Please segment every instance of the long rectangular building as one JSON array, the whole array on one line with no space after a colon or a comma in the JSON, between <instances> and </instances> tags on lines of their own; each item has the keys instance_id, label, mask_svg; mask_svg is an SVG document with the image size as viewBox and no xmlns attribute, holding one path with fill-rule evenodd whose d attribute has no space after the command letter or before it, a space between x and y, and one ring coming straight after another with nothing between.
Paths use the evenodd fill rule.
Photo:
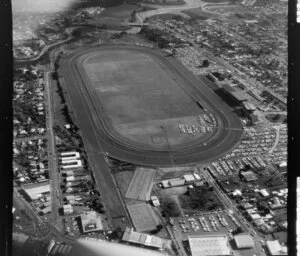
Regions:
<instances>
[{"instance_id":1,"label":"long rectangular building","mask_svg":"<svg viewBox=\"0 0 300 256\"><path fill-rule=\"evenodd\" d=\"M231 250L229 246L228 239L226 235L209 235L205 236L192 236L188 237L188 239L192 255L193 256L227 256L231 255Z\"/></svg>"},{"instance_id":2,"label":"long rectangular building","mask_svg":"<svg viewBox=\"0 0 300 256\"><path fill-rule=\"evenodd\" d=\"M146 246L155 248L160 249L163 247L163 243L164 243L163 239L162 239L158 237L146 234L133 231L133 228L126 228L124 233L123 236L122 240L128 242L136 244L140 244Z\"/></svg>"},{"instance_id":3,"label":"long rectangular building","mask_svg":"<svg viewBox=\"0 0 300 256\"><path fill-rule=\"evenodd\" d=\"M59 155L62 157L70 157L79 158L80 156L79 152L73 151L75 152L64 152Z\"/></svg>"}]
</instances>

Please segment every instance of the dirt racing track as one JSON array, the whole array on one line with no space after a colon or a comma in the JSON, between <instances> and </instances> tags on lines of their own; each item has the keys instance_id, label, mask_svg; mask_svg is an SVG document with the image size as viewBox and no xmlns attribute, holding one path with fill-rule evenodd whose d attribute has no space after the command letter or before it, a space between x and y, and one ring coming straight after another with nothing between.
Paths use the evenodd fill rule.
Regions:
<instances>
[{"instance_id":1,"label":"dirt racing track","mask_svg":"<svg viewBox=\"0 0 300 256\"><path fill-rule=\"evenodd\" d=\"M91 145L94 153L106 155L129 162L149 166L162 166L185 165L209 161L219 157L233 148L240 141L243 131L241 121L223 101L200 80L184 67L179 61L172 57L166 57L166 53L146 47L130 46L100 46L102 47L82 48L64 57L61 61L60 76L66 89L71 106L85 142ZM197 116L205 113L213 115L217 121L217 126L210 134L181 135L178 130L178 125L183 124L197 125ZM201 108L197 103L201 103Z\"/></svg>"}]
</instances>

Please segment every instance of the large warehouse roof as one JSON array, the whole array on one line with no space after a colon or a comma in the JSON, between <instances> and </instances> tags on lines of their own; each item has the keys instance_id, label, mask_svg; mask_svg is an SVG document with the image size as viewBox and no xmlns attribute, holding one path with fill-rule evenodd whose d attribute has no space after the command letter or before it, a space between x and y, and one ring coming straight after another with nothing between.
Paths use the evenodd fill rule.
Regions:
<instances>
[{"instance_id":1,"label":"large warehouse roof","mask_svg":"<svg viewBox=\"0 0 300 256\"><path fill-rule=\"evenodd\" d=\"M275 256L280 255L288 255L287 252L287 248L283 246L281 246L278 240L274 240L276 241L268 241L266 242L268 250L269 250L270 254Z\"/></svg>"},{"instance_id":2,"label":"large warehouse roof","mask_svg":"<svg viewBox=\"0 0 300 256\"><path fill-rule=\"evenodd\" d=\"M228 240L226 236L224 235L220 235L218 236L204 236L190 237L188 238L190 247L192 254L192 256L206 256L225 255L230 255L231 251L228 245Z\"/></svg>"},{"instance_id":3,"label":"large warehouse roof","mask_svg":"<svg viewBox=\"0 0 300 256\"><path fill-rule=\"evenodd\" d=\"M237 246L239 249L244 248L250 248L254 247L254 242L251 236L247 234L238 234L240 235L236 235L234 238L235 241Z\"/></svg>"},{"instance_id":4,"label":"large warehouse roof","mask_svg":"<svg viewBox=\"0 0 300 256\"><path fill-rule=\"evenodd\" d=\"M134 243L141 244L147 246L158 248L162 248L163 244L163 240L161 238L154 236L149 235L142 233L136 232L131 228L126 228L122 240Z\"/></svg>"},{"instance_id":5,"label":"large warehouse roof","mask_svg":"<svg viewBox=\"0 0 300 256\"><path fill-rule=\"evenodd\" d=\"M39 183L30 184L28 185L24 185L24 189L28 195L32 200L34 200L38 198L44 193L49 193L50 191L50 186L49 179L48 181Z\"/></svg>"},{"instance_id":6,"label":"large warehouse roof","mask_svg":"<svg viewBox=\"0 0 300 256\"><path fill-rule=\"evenodd\" d=\"M245 171L247 172L242 172L242 176L244 177L247 182L254 181L258 179L256 174L251 171Z\"/></svg>"}]
</instances>

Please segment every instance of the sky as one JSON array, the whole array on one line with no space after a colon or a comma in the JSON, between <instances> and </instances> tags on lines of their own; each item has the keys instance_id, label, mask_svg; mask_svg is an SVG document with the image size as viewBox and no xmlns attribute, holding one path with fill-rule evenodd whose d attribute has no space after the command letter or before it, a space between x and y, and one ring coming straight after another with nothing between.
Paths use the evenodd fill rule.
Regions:
<instances>
[{"instance_id":1,"label":"sky","mask_svg":"<svg viewBox=\"0 0 300 256\"><path fill-rule=\"evenodd\" d=\"M122 244L115 243L103 241L94 241L82 239L78 239L78 243L82 248L86 248L86 256L163 256L167 255L158 251L140 248L135 246L131 246Z\"/></svg>"},{"instance_id":2,"label":"sky","mask_svg":"<svg viewBox=\"0 0 300 256\"><path fill-rule=\"evenodd\" d=\"M13 13L16 12L20 11L29 12L41 12L54 13L62 11L67 9L72 3L77 2L79 1L77 0L37 0L39 1L33 0L12 0L12 7Z\"/></svg>"}]
</instances>

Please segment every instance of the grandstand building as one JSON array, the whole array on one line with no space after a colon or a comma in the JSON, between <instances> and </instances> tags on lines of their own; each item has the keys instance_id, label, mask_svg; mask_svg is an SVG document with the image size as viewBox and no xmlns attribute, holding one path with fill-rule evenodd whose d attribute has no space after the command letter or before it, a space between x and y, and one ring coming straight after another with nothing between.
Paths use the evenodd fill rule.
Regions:
<instances>
[{"instance_id":1,"label":"grandstand building","mask_svg":"<svg viewBox=\"0 0 300 256\"><path fill-rule=\"evenodd\" d=\"M130 243L137 244L145 246L150 247L157 249L162 249L164 241L164 240L158 237L146 234L133 231L133 228L126 228L122 238L122 240Z\"/></svg>"}]
</instances>

